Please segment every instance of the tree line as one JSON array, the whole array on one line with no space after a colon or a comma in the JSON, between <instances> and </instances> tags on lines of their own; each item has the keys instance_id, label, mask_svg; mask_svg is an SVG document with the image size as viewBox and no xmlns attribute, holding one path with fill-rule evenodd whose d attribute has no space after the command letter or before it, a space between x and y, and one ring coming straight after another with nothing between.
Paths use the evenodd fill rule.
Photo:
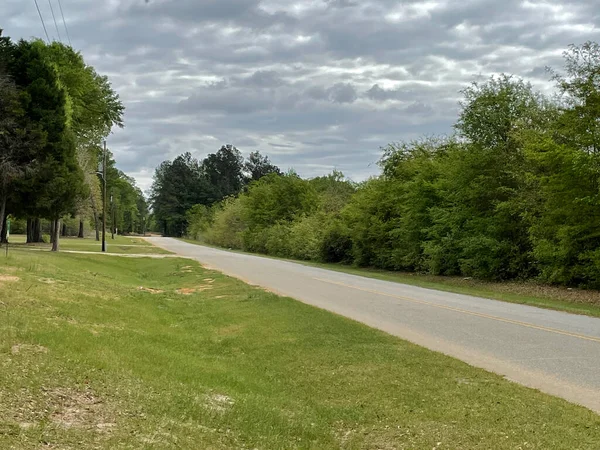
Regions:
<instances>
[{"instance_id":1,"label":"tree line","mask_svg":"<svg viewBox=\"0 0 600 450\"><path fill-rule=\"evenodd\" d=\"M210 207L230 197L238 194L250 183L268 174L281 174L280 169L271 163L269 159L257 152L253 153L245 160L238 149L231 145L224 145L216 153L210 154L202 161L198 161L188 152L179 156L172 161L164 161L155 171L150 198L155 228L166 236L180 237L184 235L189 224L188 213L194 206L203 207Z\"/></svg>"},{"instance_id":2,"label":"tree line","mask_svg":"<svg viewBox=\"0 0 600 450\"><path fill-rule=\"evenodd\" d=\"M102 159L102 143L114 127L122 127L124 108L107 77L98 74L94 68L86 63L80 53L58 42L47 44L37 39L14 42L0 32L0 236L6 241L8 216L26 223L27 242L42 242L45 225L55 252L59 247L59 236L66 233L66 228L60 221L77 217L79 222L77 234L83 238L85 224L90 222L95 226L97 239L102 210L102 197L99 164ZM107 222L116 228L120 225L129 230L140 229L148 214L143 195L133 180L118 170L110 156L107 166L107 190L113 200L109 211L115 219Z\"/></svg>"},{"instance_id":3,"label":"tree line","mask_svg":"<svg viewBox=\"0 0 600 450\"><path fill-rule=\"evenodd\" d=\"M184 156L202 181L173 185L174 200L171 206L177 205L177 216L160 216L175 227L165 229L223 247L316 261L338 262L385 269L480 278L487 280L534 279L560 285L600 288L600 46L590 41L580 46L570 46L564 54L564 67L559 71L548 70L556 92L544 96L523 80L509 75L494 76L483 82L474 82L464 89L454 135L389 144L383 151L380 175L360 183L351 182L338 172L323 177L303 179L293 172L265 174L245 183L236 171L235 183L224 182L233 172L215 172L215 179L207 175L210 164L198 164ZM164 170L176 164L170 163L156 170L154 208L161 207L157 202ZM219 191L219 183L229 187Z\"/></svg>"}]
</instances>

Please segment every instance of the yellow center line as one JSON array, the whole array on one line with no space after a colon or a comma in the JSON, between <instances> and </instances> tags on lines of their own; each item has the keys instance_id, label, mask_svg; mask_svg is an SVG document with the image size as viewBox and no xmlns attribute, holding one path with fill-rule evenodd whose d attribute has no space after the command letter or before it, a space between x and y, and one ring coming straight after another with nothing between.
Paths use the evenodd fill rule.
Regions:
<instances>
[{"instance_id":1,"label":"yellow center line","mask_svg":"<svg viewBox=\"0 0 600 450\"><path fill-rule=\"evenodd\" d=\"M589 341L600 343L600 338L570 332L548 327L535 325L530 323L509 319L487 314L475 312L459 308L439 304L423 300L416 299L365 288L320 278L314 277L315 280L374 294L402 300L417 304L425 305L479 317L512 324L534 329L576 338Z\"/></svg>"}]
</instances>

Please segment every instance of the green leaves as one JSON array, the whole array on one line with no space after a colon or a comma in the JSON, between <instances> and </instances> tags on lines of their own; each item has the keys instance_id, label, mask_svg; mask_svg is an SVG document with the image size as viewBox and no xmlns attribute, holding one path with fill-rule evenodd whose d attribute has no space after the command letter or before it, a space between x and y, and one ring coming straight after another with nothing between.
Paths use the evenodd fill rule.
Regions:
<instances>
[{"instance_id":1,"label":"green leaves","mask_svg":"<svg viewBox=\"0 0 600 450\"><path fill-rule=\"evenodd\" d=\"M56 221L64 216L78 214L82 216L86 210L85 203L98 203L98 183L94 173L98 147L113 125L121 126L123 109L117 95L111 88L107 78L99 76L91 66L86 65L81 55L71 48L55 42L49 45L40 40L21 41L14 45L9 39L0 37L0 79L14 86L16 97L12 110L12 121L3 121L5 109L0 104L0 120L6 127L0 126L0 137L12 136L14 145L9 149L6 141L2 144L4 167L0 172L4 195L9 191L8 210L22 217L44 218ZM10 180L12 186L8 189L8 173L18 173L25 175ZM4 170L10 160L11 170ZM2 93L3 99L13 98Z\"/></svg>"},{"instance_id":2,"label":"green leaves","mask_svg":"<svg viewBox=\"0 0 600 450\"><path fill-rule=\"evenodd\" d=\"M546 282L600 288L600 45L589 42L581 46L572 46L565 54L565 74L554 76L562 101L550 100L534 90L528 83L509 75L495 76L484 82L473 83L465 89L455 136L389 144L384 150L380 163L382 174L357 185L346 180L339 173L304 181L293 173L279 175L277 171L252 182L244 192L228 191L238 196L211 210L195 209L189 215L194 236L200 234L215 244L289 257L351 263L379 268L464 276L495 280L538 278ZM252 174L268 171L268 160L256 154L252 156ZM206 166L222 177L227 172L215 170L218 159L215 155ZM230 167L238 167L233 151Z\"/></svg>"},{"instance_id":3,"label":"green leaves","mask_svg":"<svg viewBox=\"0 0 600 450\"><path fill-rule=\"evenodd\" d=\"M200 215L200 205L209 206L239 194L246 186L249 181L252 185L270 177L275 180L281 173L279 169L270 163L269 159L254 151L245 162L238 149L231 145L224 145L215 154L209 154L201 163L188 152L181 155L172 161L165 161L156 170L153 183L151 200L155 218L159 223L160 229L166 235L181 236L187 233L196 237L207 227ZM187 214L193 208L192 212Z\"/></svg>"}]
</instances>

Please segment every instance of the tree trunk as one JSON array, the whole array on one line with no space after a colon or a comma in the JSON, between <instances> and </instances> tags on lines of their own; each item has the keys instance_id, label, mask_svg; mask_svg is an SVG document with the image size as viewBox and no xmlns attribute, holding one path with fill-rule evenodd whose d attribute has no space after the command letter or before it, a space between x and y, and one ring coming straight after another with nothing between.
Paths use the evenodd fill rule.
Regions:
<instances>
[{"instance_id":1,"label":"tree trunk","mask_svg":"<svg viewBox=\"0 0 600 450\"><path fill-rule=\"evenodd\" d=\"M27 236L26 243L28 243L28 244L33 242L33 225L32 220L31 218L27 218Z\"/></svg>"},{"instance_id":2,"label":"tree trunk","mask_svg":"<svg viewBox=\"0 0 600 450\"><path fill-rule=\"evenodd\" d=\"M51 220L50 225L50 243L54 243L56 235L56 231L55 228L56 222L55 220Z\"/></svg>"},{"instance_id":3,"label":"tree trunk","mask_svg":"<svg viewBox=\"0 0 600 450\"><path fill-rule=\"evenodd\" d=\"M8 244L8 240L7 231L8 233L7 226L7 216L4 216L4 217L2 225L2 230L0 233L0 244Z\"/></svg>"},{"instance_id":4,"label":"tree trunk","mask_svg":"<svg viewBox=\"0 0 600 450\"><path fill-rule=\"evenodd\" d=\"M7 198L5 194L0 200L0 236L5 237L7 233L6 226L7 228L6 211L6 206ZM5 240L1 240L2 243Z\"/></svg>"},{"instance_id":5,"label":"tree trunk","mask_svg":"<svg viewBox=\"0 0 600 450\"><path fill-rule=\"evenodd\" d=\"M37 218L33 220L32 230L33 236L32 242L37 243L42 243L43 241L41 222L41 219Z\"/></svg>"},{"instance_id":6,"label":"tree trunk","mask_svg":"<svg viewBox=\"0 0 600 450\"><path fill-rule=\"evenodd\" d=\"M61 235L62 237L66 237L67 235L67 227L65 223L62 224Z\"/></svg>"},{"instance_id":7,"label":"tree trunk","mask_svg":"<svg viewBox=\"0 0 600 450\"><path fill-rule=\"evenodd\" d=\"M96 241L100 241L100 233L99 220L98 213L93 195L91 195L90 198L93 212L95 228Z\"/></svg>"},{"instance_id":8,"label":"tree trunk","mask_svg":"<svg viewBox=\"0 0 600 450\"><path fill-rule=\"evenodd\" d=\"M82 219L80 217L79 227L78 238L84 238L84 223Z\"/></svg>"},{"instance_id":9,"label":"tree trunk","mask_svg":"<svg viewBox=\"0 0 600 450\"><path fill-rule=\"evenodd\" d=\"M57 219L52 221L53 227L52 225L53 230L52 251L53 252L58 252L59 250L60 226L60 219Z\"/></svg>"}]
</instances>

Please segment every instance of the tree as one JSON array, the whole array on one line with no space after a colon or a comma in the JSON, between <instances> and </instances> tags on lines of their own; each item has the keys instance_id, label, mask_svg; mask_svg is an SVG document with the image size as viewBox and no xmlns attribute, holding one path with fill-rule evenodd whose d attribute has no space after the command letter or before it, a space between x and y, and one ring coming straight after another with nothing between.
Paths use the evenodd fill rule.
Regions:
<instances>
[{"instance_id":1,"label":"tree","mask_svg":"<svg viewBox=\"0 0 600 450\"><path fill-rule=\"evenodd\" d=\"M564 54L565 64L564 75L551 70L558 88L563 96L563 105L562 113L557 121L555 129L558 142L567 144L573 148L590 153L600 153L600 47L598 43L588 41L580 46L571 45Z\"/></svg>"},{"instance_id":2,"label":"tree","mask_svg":"<svg viewBox=\"0 0 600 450\"><path fill-rule=\"evenodd\" d=\"M231 145L223 145L221 149L214 154L210 154L202 161L202 171L213 191L213 201L219 201L229 196L238 194L244 185L245 180L244 173L244 160L239 150Z\"/></svg>"},{"instance_id":3,"label":"tree","mask_svg":"<svg viewBox=\"0 0 600 450\"><path fill-rule=\"evenodd\" d=\"M209 183L198 161L192 157L189 152L179 156L172 161L165 161L155 171L150 197L153 213L165 236L181 236L185 233L187 225L186 213L193 206L197 204L209 205L213 203L214 195L214 189Z\"/></svg>"},{"instance_id":4,"label":"tree","mask_svg":"<svg viewBox=\"0 0 600 450\"><path fill-rule=\"evenodd\" d=\"M531 201L533 221L530 231L537 266L543 280L548 282L594 288L600 288L600 194L600 45L588 42L580 46L572 46L564 53L565 63L564 75L554 74L554 79L563 97L559 112L553 124L545 130L530 135L526 141L531 176L538 195Z\"/></svg>"},{"instance_id":5,"label":"tree","mask_svg":"<svg viewBox=\"0 0 600 450\"><path fill-rule=\"evenodd\" d=\"M332 173L325 176L317 177L309 180L310 184L314 187L320 198L319 204L321 209L326 213L336 215L347 204L353 194L355 193L356 187L350 180L346 179L342 172L335 170Z\"/></svg>"},{"instance_id":6,"label":"tree","mask_svg":"<svg viewBox=\"0 0 600 450\"><path fill-rule=\"evenodd\" d=\"M300 178L295 172L290 172L281 177L273 173L250 185L248 192L242 196L242 203L246 222L251 230L264 228L280 222L290 221L301 214L307 214L315 211L318 205L318 198L314 187L307 181Z\"/></svg>"},{"instance_id":7,"label":"tree","mask_svg":"<svg viewBox=\"0 0 600 450\"><path fill-rule=\"evenodd\" d=\"M99 212L97 206L100 202L99 193L100 189L98 177L96 175L97 162L100 158L101 153L100 149L102 142L108 135L114 126L122 127L124 108L118 96L111 86L107 78L97 74L93 67L86 65L81 54L58 42L54 42L46 48L47 58L57 71L61 84L69 95L70 125L74 138L77 151L77 160L83 173L84 183L90 195L79 198L76 210L80 217L80 237L83 237L83 217L91 207L95 223L97 241L99 238L99 231L98 220Z\"/></svg>"},{"instance_id":8,"label":"tree","mask_svg":"<svg viewBox=\"0 0 600 450\"><path fill-rule=\"evenodd\" d=\"M22 121L22 113L18 100L18 90L7 72L12 46L7 38L1 37L2 30L0 30L0 37L2 49L0 53L0 179L0 236L4 232L4 228L8 198L15 181L24 174L27 162L26 153L26 143L27 135L20 126L19 121Z\"/></svg>"},{"instance_id":9,"label":"tree","mask_svg":"<svg viewBox=\"0 0 600 450\"><path fill-rule=\"evenodd\" d=\"M531 85L522 80L502 73L499 77L492 77L483 83L475 82L461 92L465 98L461 103L462 110L458 121L455 127L461 136L474 143L484 148L509 149L515 145L513 139L518 131L524 129L540 128L548 124L548 116L541 113L547 103L543 97L532 89Z\"/></svg>"},{"instance_id":10,"label":"tree","mask_svg":"<svg viewBox=\"0 0 600 450\"><path fill-rule=\"evenodd\" d=\"M268 156L262 156L258 151L250 153L244 165L244 169L247 174L247 182L256 181L265 176L274 173L278 175L282 174L281 170L276 166L272 164Z\"/></svg>"},{"instance_id":11,"label":"tree","mask_svg":"<svg viewBox=\"0 0 600 450\"><path fill-rule=\"evenodd\" d=\"M20 201L26 213L51 219L54 224L55 235L53 241L53 251L58 251L58 224L63 215L74 211L77 199L85 194L82 172L77 162L74 137L69 125L71 118L68 93L60 82L59 75L53 64L47 59L47 46L41 41L37 40L32 42L20 41L15 48L12 70L15 82L20 89L20 97L27 119L39 125L44 137L43 142L36 153L33 166L35 175L21 181L19 187L21 196Z\"/></svg>"}]
</instances>

